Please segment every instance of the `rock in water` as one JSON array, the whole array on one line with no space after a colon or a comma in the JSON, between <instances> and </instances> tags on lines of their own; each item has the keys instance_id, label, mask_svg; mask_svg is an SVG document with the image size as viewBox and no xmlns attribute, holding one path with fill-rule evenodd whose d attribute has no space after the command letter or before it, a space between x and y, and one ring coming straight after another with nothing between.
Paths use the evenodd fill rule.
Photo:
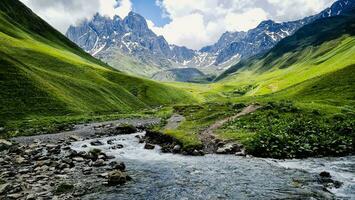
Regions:
<instances>
[{"instance_id":1,"label":"rock in water","mask_svg":"<svg viewBox=\"0 0 355 200\"><path fill-rule=\"evenodd\" d=\"M123 162L119 162L119 163L115 161L113 161L108 165L110 165L112 169L123 171L125 171L126 167L124 163Z\"/></svg>"},{"instance_id":2,"label":"rock in water","mask_svg":"<svg viewBox=\"0 0 355 200\"><path fill-rule=\"evenodd\" d=\"M181 150L181 146L179 145L175 145L173 149L173 153L179 153Z\"/></svg>"},{"instance_id":3,"label":"rock in water","mask_svg":"<svg viewBox=\"0 0 355 200\"><path fill-rule=\"evenodd\" d=\"M120 185L125 183L130 180L132 179L125 173L119 170L117 170L110 172L108 175L108 184L111 185Z\"/></svg>"},{"instance_id":4,"label":"rock in water","mask_svg":"<svg viewBox=\"0 0 355 200\"><path fill-rule=\"evenodd\" d=\"M93 146L100 146L104 145L101 141L97 140L96 140L89 143Z\"/></svg>"},{"instance_id":5,"label":"rock in water","mask_svg":"<svg viewBox=\"0 0 355 200\"><path fill-rule=\"evenodd\" d=\"M331 178L331 176L329 172L324 171L319 174L321 176L319 177L326 178Z\"/></svg>"},{"instance_id":6,"label":"rock in water","mask_svg":"<svg viewBox=\"0 0 355 200\"><path fill-rule=\"evenodd\" d=\"M144 147L146 149L147 149L151 150L155 148L156 147L152 144L146 143Z\"/></svg>"}]
</instances>

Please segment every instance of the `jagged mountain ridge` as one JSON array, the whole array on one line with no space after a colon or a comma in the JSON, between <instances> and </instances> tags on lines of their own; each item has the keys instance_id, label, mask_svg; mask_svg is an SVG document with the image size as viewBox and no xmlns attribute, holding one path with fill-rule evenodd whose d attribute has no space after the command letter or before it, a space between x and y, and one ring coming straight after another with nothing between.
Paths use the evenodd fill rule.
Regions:
<instances>
[{"instance_id":1,"label":"jagged mountain ridge","mask_svg":"<svg viewBox=\"0 0 355 200\"><path fill-rule=\"evenodd\" d=\"M276 45L282 39L295 33L299 28L316 20L316 19L339 15L354 8L354 1L348 0L338 0L331 7L316 15L299 20L287 22L279 23L269 20L261 22L257 27L246 32L227 32L223 34L217 43L205 47L198 51L192 50L187 48L169 44L163 36L157 36L154 32L150 30L145 19L138 14L131 12L123 19L116 15L113 19L96 14L92 20L84 22L77 26L71 26L66 33L67 37L77 44L87 52L119 69L124 63L116 62L122 58L114 55L127 55L132 57L141 63L146 66L153 66L149 73L142 73L138 70L136 74L150 76L161 70L177 68L197 68L205 73L218 73L223 71L243 59L266 52Z\"/></svg>"},{"instance_id":2,"label":"jagged mountain ridge","mask_svg":"<svg viewBox=\"0 0 355 200\"><path fill-rule=\"evenodd\" d=\"M200 51L215 54L216 56L216 62L213 64L217 65L230 59L235 55L239 55L243 58L247 58L257 54L263 53L269 50L285 37L292 35L300 28L318 19L336 16L344 13L350 11L355 8L355 1L351 0L339 0L330 7L318 14L313 16L307 17L303 19L294 21L279 23L269 20L261 22L255 29L252 29L247 32L228 32L224 33L218 42L213 45L202 48Z\"/></svg>"}]
</instances>

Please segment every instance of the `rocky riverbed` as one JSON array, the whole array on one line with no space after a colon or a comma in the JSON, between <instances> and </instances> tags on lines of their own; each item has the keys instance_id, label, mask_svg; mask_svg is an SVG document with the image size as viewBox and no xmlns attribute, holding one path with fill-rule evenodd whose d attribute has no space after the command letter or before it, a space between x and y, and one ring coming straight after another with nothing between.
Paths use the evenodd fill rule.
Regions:
<instances>
[{"instance_id":1,"label":"rocky riverbed","mask_svg":"<svg viewBox=\"0 0 355 200\"><path fill-rule=\"evenodd\" d=\"M177 153L183 153L179 148L179 144L175 139L144 130L148 125L160 123L155 119L141 121L137 120L78 125L73 131L51 135L16 138L11 141L0 141L0 199L136 199L289 199L355 199L355 157L333 158L317 158L301 160L285 160L263 159L242 156L226 155L185 156ZM161 143L162 147L153 143Z\"/></svg>"},{"instance_id":2,"label":"rocky riverbed","mask_svg":"<svg viewBox=\"0 0 355 200\"><path fill-rule=\"evenodd\" d=\"M125 134L132 134L148 126L159 123L159 119L152 119L136 120L132 119L82 125L77 125L73 131L49 135L43 135L28 137L13 138L12 141L0 140L0 199L78 199L85 194L100 191L104 187L119 185L123 184L132 178L125 172L126 168L125 164L111 155L110 156L95 147L114 143L105 140L106 144L100 142L100 138ZM87 151L76 151L71 148L71 143L96 138L91 142L92 148ZM122 148L123 146L116 144L111 148Z\"/></svg>"}]
</instances>

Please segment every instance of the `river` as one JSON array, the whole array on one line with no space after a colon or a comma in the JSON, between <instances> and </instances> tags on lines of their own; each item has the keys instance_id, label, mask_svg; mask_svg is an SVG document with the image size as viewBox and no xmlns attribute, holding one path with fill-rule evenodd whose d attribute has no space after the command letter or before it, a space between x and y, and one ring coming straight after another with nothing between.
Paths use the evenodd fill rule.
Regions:
<instances>
[{"instance_id":1,"label":"river","mask_svg":"<svg viewBox=\"0 0 355 200\"><path fill-rule=\"evenodd\" d=\"M124 145L124 148L115 150L109 149L110 145L106 145L94 148L99 148L109 155L113 155L119 160L125 162L129 174L134 180L120 187L109 187L101 192L84 196L83 199L132 200L149 200L176 199L180 200L197 199L205 200L220 199L355 199L355 156L338 158L315 158L300 160L281 160L239 157L232 155L208 155L201 157L195 157L161 153L159 147L154 150L147 150L143 148L145 144L139 144L136 135L143 135L144 133L130 134L100 139L105 142L110 139L116 139L114 143ZM342 188L325 190L323 186L318 182L318 174L323 171L329 171L335 180L343 182ZM92 147L89 140L72 143L72 149L89 151ZM81 148L85 144L89 147Z\"/></svg>"}]
</instances>

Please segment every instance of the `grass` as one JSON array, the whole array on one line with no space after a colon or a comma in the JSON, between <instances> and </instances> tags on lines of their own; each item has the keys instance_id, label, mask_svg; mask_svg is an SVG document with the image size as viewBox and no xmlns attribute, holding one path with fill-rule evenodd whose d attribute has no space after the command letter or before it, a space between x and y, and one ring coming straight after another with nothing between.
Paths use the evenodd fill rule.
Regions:
<instances>
[{"instance_id":1,"label":"grass","mask_svg":"<svg viewBox=\"0 0 355 200\"><path fill-rule=\"evenodd\" d=\"M122 114L134 114L146 109L150 109L163 105L169 105L179 103L191 103L196 101L191 94L173 86L169 86L145 79L139 78L122 73L99 61L84 52L28 9L20 1L5 0L0 2L0 123L0 127L5 127L13 136L20 127L15 126L32 120L37 122L38 126L47 124L49 118L56 118L60 121L67 121L96 116L108 115L117 113Z\"/></svg>"},{"instance_id":2,"label":"grass","mask_svg":"<svg viewBox=\"0 0 355 200\"><path fill-rule=\"evenodd\" d=\"M238 111L229 106L240 103L249 104L257 102L264 106L273 101L277 105L285 101L292 102L292 106L297 108L297 112L280 112L276 106L272 112L277 112L273 115L266 111L260 111L235 121L216 131L221 139L237 141L244 144L250 152L257 156L282 157L301 157L327 155L345 155L353 151L354 139L351 133L346 135L336 130L334 117L341 115L347 119L336 124L343 129L349 126L353 127L355 108L354 73L355 56L354 15L345 17L332 18L317 22L303 28L293 36L286 39L264 56L257 56L233 67L220 77L220 81L210 84L200 84L170 83L177 87L187 90L205 103L198 105L199 110L187 105L182 114L187 118L175 132L180 136L194 138L211 124L219 119L234 115ZM290 149L285 148L273 143L278 138L284 138ZM307 129L297 136L296 132L290 131L288 125L296 127L301 130L304 125ZM221 106L211 109L212 102L218 102ZM308 152L309 148L319 148L314 150L314 154ZM319 131L319 134L309 133L315 130ZM270 142L266 144L262 144L263 139ZM317 146L314 141L321 145L330 147ZM296 148L306 149L298 152ZM284 153L291 150L290 154ZM314 114L320 112L320 116ZM177 113L180 109L175 109ZM273 122L278 124L273 126Z\"/></svg>"},{"instance_id":3,"label":"grass","mask_svg":"<svg viewBox=\"0 0 355 200\"><path fill-rule=\"evenodd\" d=\"M336 114L330 115L325 114L317 110L307 110L301 109L295 106L290 102L283 102L279 103L270 103L264 106L264 108L251 115L246 116L228 123L219 131L222 138L236 140L242 143L246 148L248 152L254 155L263 157L286 158L301 158L313 156L339 156L351 154L354 150L353 146L355 134L354 130L355 124L351 117L349 120L348 116L355 116L353 115Z\"/></svg>"}]
</instances>

